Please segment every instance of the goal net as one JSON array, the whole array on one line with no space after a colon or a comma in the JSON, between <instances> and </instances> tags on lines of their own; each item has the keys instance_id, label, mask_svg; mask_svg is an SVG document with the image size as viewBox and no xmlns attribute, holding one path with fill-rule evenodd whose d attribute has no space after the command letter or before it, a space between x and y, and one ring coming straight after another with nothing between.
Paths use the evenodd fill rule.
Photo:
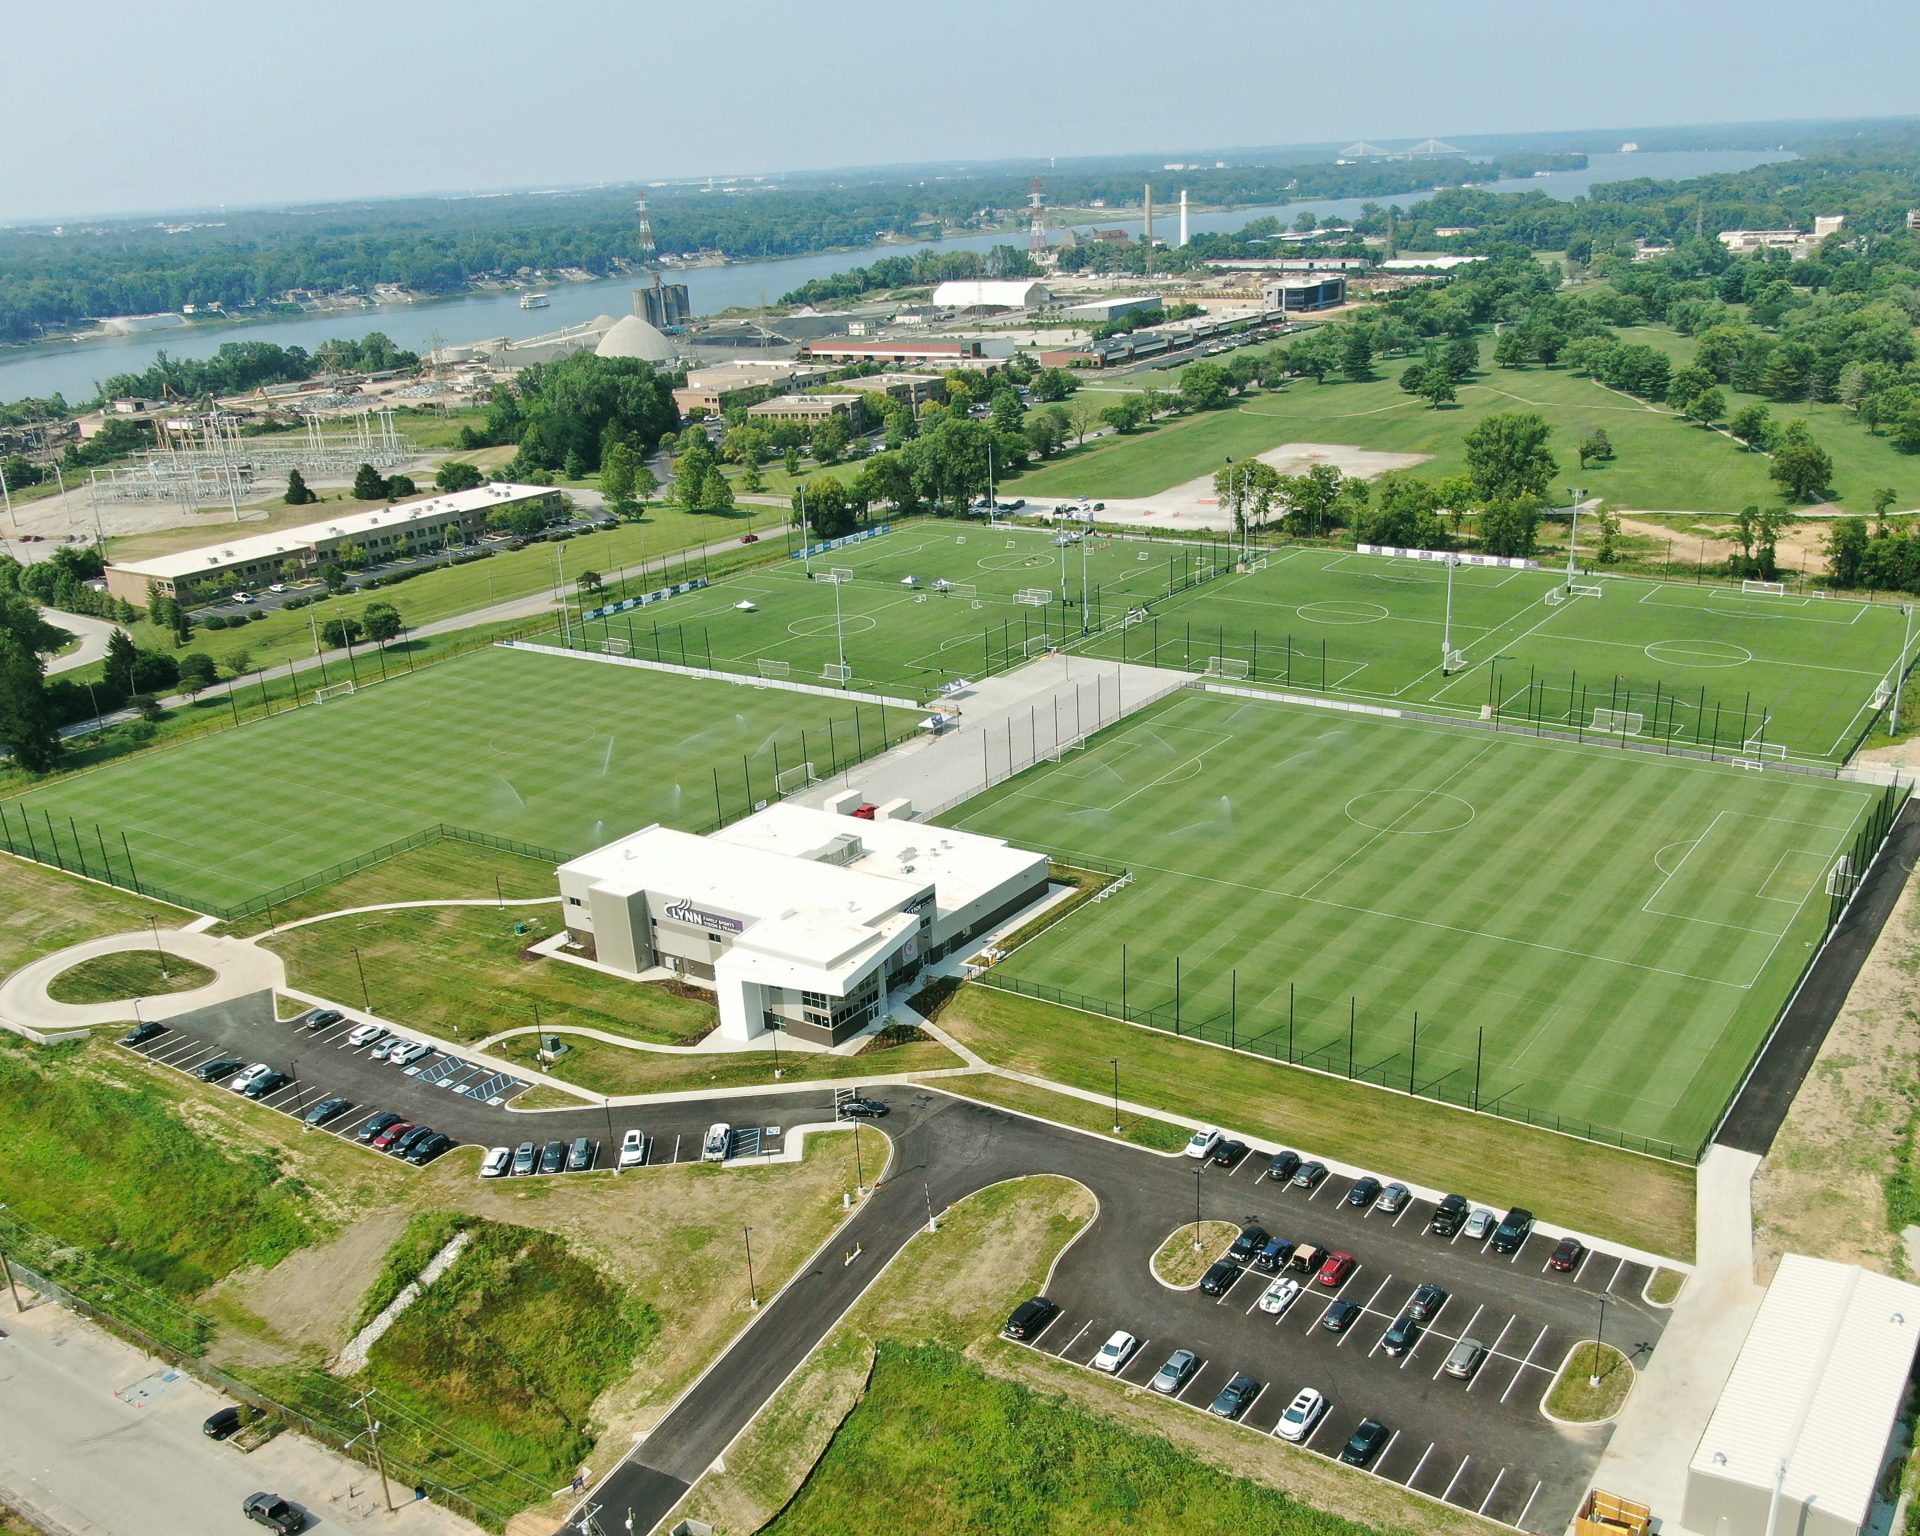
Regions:
<instances>
[{"instance_id":1,"label":"goal net","mask_svg":"<svg viewBox=\"0 0 1920 1536\"><path fill-rule=\"evenodd\" d=\"M602 640L600 649L606 654L620 656L629 656L631 652L631 643L627 638L609 637Z\"/></svg>"},{"instance_id":2,"label":"goal net","mask_svg":"<svg viewBox=\"0 0 1920 1536\"><path fill-rule=\"evenodd\" d=\"M790 661L784 660L761 658L758 662L759 675L764 678L785 680L790 676Z\"/></svg>"},{"instance_id":3,"label":"goal net","mask_svg":"<svg viewBox=\"0 0 1920 1536\"><path fill-rule=\"evenodd\" d=\"M1785 594L1786 588L1785 583L1780 581L1750 580L1742 580L1742 593L1779 596Z\"/></svg>"},{"instance_id":4,"label":"goal net","mask_svg":"<svg viewBox=\"0 0 1920 1536\"><path fill-rule=\"evenodd\" d=\"M1458 650L1454 650L1447 653L1445 660L1446 669L1450 672L1464 669L1467 663L1464 653Z\"/></svg>"},{"instance_id":5,"label":"goal net","mask_svg":"<svg viewBox=\"0 0 1920 1536\"><path fill-rule=\"evenodd\" d=\"M1754 757L1784 760L1788 757L1788 749L1783 745L1769 743L1757 736L1744 741L1742 751Z\"/></svg>"},{"instance_id":6,"label":"goal net","mask_svg":"<svg viewBox=\"0 0 1920 1536\"><path fill-rule=\"evenodd\" d=\"M806 788L818 781L811 763L807 762L777 773L775 777L775 785L777 793L784 796Z\"/></svg>"},{"instance_id":7,"label":"goal net","mask_svg":"<svg viewBox=\"0 0 1920 1536\"><path fill-rule=\"evenodd\" d=\"M837 583L850 583L854 578L855 574L853 568L835 567L828 572L829 579Z\"/></svg>"},{"instance_id":8,"label":"goal net","mask_svg":"<svg viewBox=\"0 0 1920 1536\"><path fill-rule=\"evenodd\" d=\"M1827 878L1825 893L1831 896L1851 897L1858 881L1851 855L1843 855L1835 862Z\"/></svg>"},{"instance_id":9,"label":"goal net","mask_svg":"<svg viewBox=\"0 0 1920 1536\"><path fill-rule=\"evenodd\" d=\"M1638 736L1642 732L1644 721L1642 712L1619 710L1608 708L1593 708L1590 729L1596 732L1629 736Z\"/></svg>"},{"instance_id":10,"label":"goal net","mask_svg":"<svg viewBox=\"0 0 1920 1536\"><path fill-rule=\"evenodd\" d=\"M314 690L313 695L314 702L323 703L330 699L352 695L356 690L356 683L349 681L324 686Z\"/></svg>"},{"instance_id":11,"label":"goal net","mask_svg":"<svg viewBox=\"0 0 1920 1536\"><path fill-rule=\"evenodd\" d=\"M1019 648L1023 657L1031 658L1036 655L1043 654L1054 649L1054 642L1050 636L1044 633L1022 641Z\"/></svg>"},{"instance_id":12,"label":"goal net","mask_svg":"<svg viewBox=\"0 0 1920 1536\"><path fill-rule=\"evenodd\" d=\"M1248 660L1232 657L1208 656L1204 675L1210 676L1243 680L1249 677L1250 665Z\"/></svg>"},{"instance_id":13,"label":"goal net","mask_svg":"<svg viewBox=\"0 0 1920 1536\"><path fill-rule=\"evenodd\" d=\"M1563 604L1565 600L1565 591L1559 587L1551 588L1545 595L1544 601L1547 606L1558 606Z\"/></svg>"},{"instance_id":14,"label":"goal net","mask_svg":"<svg viewBox=\"0 0 1920 1536\"><path fill-rule=\"evenodd\" d=\"M1016 602L1023 605L1038 607L1046 607L1052 600L1052 592L1048 589L1022 589L1016 596Z\"/></svg>"},{"instance_id":15,"label":"goal net","mask_svg":"<svg viewBox=\"0 0 1920 1536\"><path fill-rule=\"evenodd\" d=\"M852 668L849 664L835 663L828 663L823 666L821 676L824 681L843 684L851 680Z\"/></svg>"},{"instance_id":16,"label":"goal net","mask_svg":"<svg viewBox=\"0 0 1920 1536\"><path fill-rule=\"evenodd\" d=\"M1268 557L1263 555L1249 559L1245 566L1246 571L1250 573L1264 570L1268 568Z\"/></svg>"},{"instance_id":17,"label":"goal net","mask_svg":"<svg viewBox=\"0 0 1920 1536\"><path fill-rule=\"evenodd\" d=\"M956 582L940 579L934 583L934 590L944 595L967 599L977 598L976 584L971 582Z\"/></svg>"},{"instance_id":18,"label":"goal net","mask_svg":"<svg viewBox=\"0 0 1920 1536\"><path fill-rule=\"evenodd\" d=\"M1569 596L1578 597L1601 598L1604 594L1604 587L1598 584L1569 583L1567 590Z\"/></svg>"}]
</instances>

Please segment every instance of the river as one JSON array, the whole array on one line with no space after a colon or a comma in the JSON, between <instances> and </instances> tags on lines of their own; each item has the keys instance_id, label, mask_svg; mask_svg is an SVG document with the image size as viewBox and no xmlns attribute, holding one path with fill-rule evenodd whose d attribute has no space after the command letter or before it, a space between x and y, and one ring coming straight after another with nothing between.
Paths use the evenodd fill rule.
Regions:
<instances>
[{"instance_id":1,"label":"river","mask_svg":"<svg viewBox=\"0 0 1920 1536\"><path fill-rule=\"evenodd\" d=\"M435 301L175 329L132 336L45 343L0 353L0 401L61 393L71 401L93 397L101 381L113 374L143 371L161 351L180 358L207 357L226 341L262 340L313 349L326 340L382 330L403 348L425 352L437 337L450 344L503 335L519 339L631 310L633 276L553 286L550 307L521 311L518 292L477 294ZM686 283L696 313L770 304L811 278L834 274L888 255L912 255L921 250L986 250L997 244L1024 244L1018 231L688 270L672 278ZM1676 151L1592 154L1586 169L1489 183L1486 191L1535 190L1563 199L1577 198L1598 182L1635 178L1680 179L1742 170L1791 156L1786 151ZM1351 218L1369 201L1406 207L1432 194L1422 191L1396 197L1306 200L1277 207L1247 207L1190 216L1192 232L1231 232L1266 214L1290 223L1305 211L1325 220ZM1177 237L1177 174L1164 173L1157 187L1156 234L1165 241ZM1139 234L1141 220L1101 220L1101 227L1123 227Z\"/></svg>"}]
</instances>

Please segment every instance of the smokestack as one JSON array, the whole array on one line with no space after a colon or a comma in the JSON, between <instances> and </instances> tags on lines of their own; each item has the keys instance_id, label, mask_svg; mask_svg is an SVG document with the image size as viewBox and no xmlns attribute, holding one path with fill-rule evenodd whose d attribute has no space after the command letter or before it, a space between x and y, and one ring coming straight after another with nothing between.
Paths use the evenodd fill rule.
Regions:
<instances>
[{"instance_id":1,"label":"smokestack","mask_svg":"<svg viewBox=\"0 0 1920 1536\"><path fill-rule=\"evenodd\" d=\"M1188 243L1189 234L1188 217L1188 195L1187 190L1183 188L1180 193L1179 214L1179 247L1185 247Z\"/></svg>"},{"instance_id":2,"label":"smokestack","mask_svg":"<svg viewBox=\"0 0 1920 1536\"><path fill-rule=\"evenodd\" d=\"M1145 184L1144 202L1144 243L1146 251L1146 271L1149 276L1152 272L1153 244L1153 198L1151 184Z\"/></svg>"}]
</instances>

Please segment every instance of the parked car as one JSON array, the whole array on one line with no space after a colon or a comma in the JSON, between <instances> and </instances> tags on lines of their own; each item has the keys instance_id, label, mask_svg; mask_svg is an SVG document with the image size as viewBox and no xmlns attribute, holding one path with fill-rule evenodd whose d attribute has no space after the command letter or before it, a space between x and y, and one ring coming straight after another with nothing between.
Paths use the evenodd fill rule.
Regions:
<instances>
[{"instance_id":1,"label":"parked car","mask_svg":"<svg viewBox=\"0 0 1920 1536\"><path fill-rule=\"evenodd\" d=\"M208 1438L218 1441L226 1440L259 1414L249 1406L227 1406L216 1411L203 1422L203 1434Z\"/></svg>"},{"instance_id":2,"label":"parked car","mask_svg":"<svg viewBox=\"0 0 1920 1536\"><path fill-rule=\"evenodd\" d=\"M585 1171L591 1169L595 1160L596 1148L594 1143L590 1138L583 1136L575 1139L569 1151L567 1162L567 1171Z\"/></svg>"},{"instance_id":3,"label":"parked car","mask_svg":"<svg viewBox=\"0 0 1920 1536\"><path fill-rule=\"evenodd\" d=\"M1291 1179L1302 1163L1299 1154L1290 1150L1282 1150L1274 1154L1269 1160L1266 1170L1266 1177L1273 1182L1284 1184Z\"/></svg>"},{"instance_id":4,"label":"parked car","mask_svg":"<svg viewBox=\"0 0 1920 1536\"><path fill-rule=\"evenodd\" d=\"M1328 1401L1318 1390L1308 1387L1300 1390L1291 1401L1275 1427L1274 1433L1281 1438L1296 1443L1308 1438L1328 1409Z\"/></svg>"},{"instance_id":5,"label":"parked car","mask_svg":"<svg viewBox=\"0 0 1920 1536\"><path fill-rule=\"evenodd\" d=\"M1475 1208L1463 1227L1463 1234L1469 1241L1484 1242L1493 1230L1496 1219L1493 1212L1485 1208Z\"/></svg>"},{"instance_id":6,"label":"parked car","mask_svg":"<svg viewBox=\"0 0 1920 1536\"><path fill-rule=\"evenodd\" d=\"M1036 1296L1021 1304L1011 1315L1003 1331L1009 1339L1024 1341L1033 1339L1060 1314L1061 1307L1046 1296Z\"/></svg>"},{"instance_id":7,"label":"parked car","mask_svg":"<svg viewBox=\"0 0 1920 1536\"><path fill-rule=\"evenodd\" d=\"M1494 1232L1491 1242L1492 1250L1497 1253L1517 1253L1531 1233L1534 1222L1533 1213L1525 1208L1511 1208Z\"/></svg>"},{"instance_id":8,"label":"parked car","mask_svg":"<svg viewBox=\"0 0 1920 1536\"><path fill-rule=\"evenodd\" d=\"M364 1123L356 1133L356 1139L363 1144L371 1144L382 1134L390 1128L403 1122L403 1116L392 1112L383 1112Z\"/></svg>"},{"instance_id":9,"label":"parked car","mask_svg":"<svg viewBox=\"0 0 1920 1536\"><path fill-rule=\"evenodd\" d=\"M390 1151L400 1139L416 1128L414 1123L401 1119L397 1119L372 1138L371 1145L375 1151Z\"/></svg>"},{"instance_id":10,"label":"parked car","mask_svg":"<svg viewBox=\"0 0 1920 1536\"><path fill-rule=\"evenodd\" d=\"M324 1029L341 1022L345 1016L339 1011L328 1007L311 1010L300 1018L299 1023L309 1030L316 1031Z\"/></svg>"},{"instance_id":11,"label":"parked car","mask_svg":"<svg viewBox=\"0 0 1920 1536\"><path fill-rule=\"evenodd\" d=\"M1216 1397L1209 1409L1212 1414L1231 1421L1239 1420L1259 1394L1262 1385L1247 1373L1236 1373Z\"/></svg>"},{"instance_id":12,"label":"parked car","mask_svg":"<svg viewBox=\"0 0 1920 1536\"><path fill-rule=\"evenodd\" d=\"M368 1059L375 1061L387 1061L394 1051L410 1043L403 1037L391 1035L374 1045L368 1053Z\"/></svg>"},{"instance_id":13,"label":"parked car","mask_svg":"<svg viewBox=\"0 0 1920 1536\"><path fill-rule=\"evenodd\" d=\"M364 1023L348 1033L346 1037L348 1044L356 1048L371 1045L385 1037L387 1032L383 1026L373 1023Z\"/></svg>"},{"instance_id":14,"label":"parked car","mask_svg":"<svg viewBox=\"0 0 1920 1536\"><path fill-rule=\"evenodd\" d=\"M1349 1206L1364 1209L1372 1205L1381 1192L1381 1182L1370 1176L1364 1176L1352 1185L1345 1198L1345 1203Z\"/></svg>"},{"instance_id":15,"label":"parked car","mask_svg":"<svg viewBox=\"0 0 1920 1536\"><path fill-rule=\"evenodd\" d=\"M243 1501L243 1511L247 1518L276 1532L280 1536L292 1536L305 1528L306 1515L277 1495L266 1492L256 1492Z\"/></svg>"},{"instance_id":16,"label":"parked car","mask_svg":"<svg viewBox=\"0 0 1920 1536\"><path fill-rule=\"evenodd\" d=\"M564 1170L567 1152L566 1144L560 1140L552 1140L546 1143L540 1157L539 1170L542 1174L557 1174Z\"/></svg>"},{"instance_id":17,"label":"parked car","mask_svg":"<svg viewBox=\"0 0 1920 1536\"><path fill-rule=\"evenodd\" d=\"M1470 1213L1470 1206L1464 1197L1457 1194L1448 1194L1441 1200L1430 1221L1430 1230L1434 1235L1451 1238L1458 1233L1466 1222Z\"/></svg>"},{"instance_id":18,"label":"parked car","mask_svg":"<svg viewBox=\"0 0 1920 1536\"><path fill-rule=\"evenodd\" d=\"M1364 1418L1341 1451L1339 1458L1343 1463L1359 1467L1368 1466L1392 1438L1391 1432L1386 1425L1377 1419Z\"/></svg>"},{"instance_id":19,"label":"parked car","mask_svg":"<svg viewBox=\"0 0 1920 1536\"><path fill-rule=\"evenodd\" d=\"M137 1047L166 1032L165 1026L155 1021L148 1020L142 1022L133 1030L123 1037L120 1043L129 1047Z\"/></svg>"},{"instance_id":20,"label":"parked car","mask_svg":"<svg viewBox=\"0 0 1920 1536\"><path fill-rule=\"evenodd\" d=\"M642 1132L638 1129L629 1129L623 1136L618 1157L618 1167L622 1169L643 1164L645 1156L645 1140Z\"/></svg>"},{"instance_id":21,"label":"parked car","mask_svg":"<svg viewBox=\"0 0 1920 1536\"><path fill-rule=\"evenodd\" d=\"M1267 1245L1270 1236L1264 1228L1256 1224L1249 1224L1241 1229L1240 1233L1228 1251L1227 1257L1242 1265L1252 1263Z\"/></svg>"},{"instance_id":22,"label":"parked car","mask_svg":"<svg viewBox=\"0 0 1920 1536\"><path fill-rule=\"evenodd\" d=\"M430 1054L433 1048L422 1042L407 1041L403 1042L389 1050L387 1060L394 1066L404 1067Z\"/></svg>"},{"instance_id":23,"label":"parked car","mask_svg":"<svg viewBox=\"0 0 1920 1536\"><path fill-rule=\"evenodd\" d=\"M324 1099L310 1108L303 1117L305 1123L309 1126L318 1126L323 1125L349 1108L353 1101L347 1098L335 1096Z\"/></svg>"},{"instance_id":24,"label":"parked car","mask_svg":"<svg viewBox=\"0 0 1920 1536\"><path fill-rule=\"evenodd\" d=\"M1255 1267L1267 1273L1277 1273L1287 1265L1296 1247L1293 1241L1281 1238L1272 1238L1255 1259Z\"/></svg>"},{"instance_id":25,"label":"parked car","mask_svg":"<svg viewBox=\"0 0 1920 1536\"><path fill-rule=\"evenodd\" d=\"M205 1084L229 1077L244 1066L243 1059L236 1057L218 1057L194 1069L193 1075Z\"/></svg>"},{"instance_id":26,"label":"parked car","mask_svg":"<svg viewBox=\"0 0 1920 1536\"><path fill-rule=\"evenodd\" d=\"M1221 1139L1221 1133L1216 1127L1204 1126L1195 1131L1190 1138L1185 1150L1188 1156L1196 1159L1209 1157L1214 1147Z\"/></svg>"},{"instance_id":27,"label":"parked car","mask_svg":"<svg viewBox=\"0 0 1920 1536\"><path fill-rule=\"evenodd\" d=\"M1222 1296L1229 1290L1241 1271L1241 1267L1231 1259L1223 1258L1214 1263L1203 1276L1199 1288L1205 1294L1212 1296Z\"/></svg>"},{"instance_id":28,"label":"parked car","mask_svg":"<svg viewBox=\"0 0 1920 1536\"><path fill-rule=\"evenodd\" d=\"M1270 1314L1282 1314L1290 1308L1301 1293L1301 1284L1296 1280L1284 1277L1275 1279L1262 1295L1259 1304L1261 1311Z\"/></svg>"},{"instance_id":29,"label":"parked car","mask_svg":"<svg viewBox=\"0 0 1920 1536\"><path fill-rule=\"evenodd\" d=\"M1331 1288L1340 1286L1351 1274L1356 1266L1354 1256L1344 1251L1335 1251L1328 1256L1316 1277L1319 1284Z\"/></svg>"},{"instance_id":30,"label":"parked car","mask_svg":"<svg viewBox=\"0 0 1920 1536\"><path fill-rule=\"evenodd\" d=\"M1577 1238L1568 1236L1561 1239L1548 1259L1548 1266L1556 1272L1568 1272L1576 1269L1586 1255L1584 1244Z\"/></svg>"},{"instance_id":31,"label":"parked car","mask_svg":"<svg viewBox=\"0 0 1920 1536\"><path fill-rule=\"evenodd\" d=\"M452 1138L440 1132L429 1132L426 1136L414 1142L405 1152L405 1161L416 1166L423 1166L454 1144Z\"/></svg>"},{"instance_id":32,"label":"parked car","mask_svg":"<svg viewBox=\"0 0 1920 1536\"><path fill-rule=\"evenodd\" d=\"M269 1075L273 1070L269 1064L262 1062L256 1062L238 1073L228 1085L230 1091L246 1093L256 1081Z\"/></svg>"},{"instance_id":33,"label":"parked car","mask_svg":"<svg viewBox=\"0 0 1920 1536\"><path fill-rule=\"evenodd\" d=\"M1446 1374L1457 1379L1468 1379L1472 1377L1484 1359L1487 1352L1485 1346L1476 1339L1463 1338L1456 1343L1444 1362L1443 1368Z\"/></svg>"},{"instance_id":34,"label":"parked car","mask_svg":"<svg viewBox=\"0 0 1920 1536\"><path fill-rule=\"evenodd\" d=\"M715 1123L709 1127L704 1140L702 1150L702 1160L708 1162L721 1162L725 1160L730 1149L731 1139L730 1125L723 1123Z\"/></svg>"},{"instance_id":35,"label":"parked car","mask_svg":"<svg viewBox=\"0 0 1920 1536\"><path fill-rule=\"evenodd\" d=\"M502 1146L489 1149L483 1159L480 1172L482 1178L498 1178L508 1175L512 1161L512 1151L507 1147Z\"/></svg>"},{"instance_id":36,"label":"parked car","mask_svg":"<svg viewBox=\"0 0 1920 1536\"><path fill-rule=\"evenodd\" d=\"M743 535L740 541L743 544L752 544L760 541L760 536L753 533L748 533Z\"/></svg>"},{"instance_id":37,"label":"parked car","mask_svg":"<svg viewBox=\"0 0 1920 1536\"><path fill-rule=\"evenodd\" d=\"M242 1090L245 1096L251 1099L260 1100L285 1087L292 1081L290 1074L276 1070L271 1070L255 1078Z\"/></svg>"},{"instance_id":38,"label":"parked car","mask_svg":"<svg viewBox=\"0 0 1920 1536\"><path fill-rule=\"evenodd\" d=\"M888 1114L890 1108L884 1103L867 1097L856 1097L842 1101L837 1107L837 1119L878 1119Z\"/></svg>"},{"instance_id":39,"label":"parked car","mask_svg":"<svg viewBox=\"0 0 1920 1536\"><path fill-rule=\"evenodd\" d=\"M1411 1198L1411 1193L1407 1186L1398 1182L1390 1182L1381 1191L1376 1206L1382 1213L1395 1214L1401 1211Z\"/></svg>"},{"instance_id":40,"label":"parked car","mask_svg":"<svg viewBox=\"0 0 1920 1536\"><path fill-rule=\"evenodd\" d=\"M1361 1315L1363 1310L1359 1303L1345 1299L1335 1301L1328 1309L1321 1320L1321 1326L1328 1331L1342 1334Z\"/></svg>"},{"instance_id":41,"label":"parked car","mask_svg":"<svg viewBox=\"0 0 1920 1536\"><path fill-rule=\"evenodd\" d=\"M1430 1321L1441 1309L1449 1298L1449 1293L1441 1286L1432 1282L1424 1282L1417 1287L1408 1305L1408 1314L1421 1322Z\"/></svg>"},{"instance_id":42,"label":"parked car","mask_svg":"<svg viewBox=\"0 0 1920 1536\"><path fill-rule=\"evenodd\" d=\"M1102 1345L1092 1361L1094 1370L1109 1374L1117 1374L1139 1348L1139 1341L1131 1333L1117 1329Z\"/></svg>"},{"instance_id":43,"label":"parked car","mask_svg":"<svg viewBox=\"0 0 1920 1536\"><path fill-rule=\"evenodd\" d=\"M1302 1164L1292 1177L1293 1187L1311 1190L1317 1187L1327 1176L1327 1167L1319 1161L1307 1161Z\"/></svg>"},{"instance_id":44,"label":"parked car","mask_svg":"<svg viewBox=\"0 0 1920 1536\"><path fill-rule=\"evenodd\" d=\"M1149 1389L1162 1395L1173 1395L1179 1392L1197 1368L1198 1358L1192 1350L1176 1349L1149 1382Z\"/></svg>"},{"instance_id":45,"label":"parked car","mask_svg":"<svg viewBox=\"0 0 1920 1536\"><path fill-rule=\"evenodd\" d=\"M1210 1155L1211 1162L1216 1166L1233 1168L1246 1156L1249 1149L1245 1142L1237 1139L1225 1139L1215 1144Z\"/></svg>"},{"instance_id":46,"label":"parked car","mask_svg":"<svg viewBox=\"0 0 1920 1536\"><path fill-rule=\"evenodd\" d=\"M1382 1339L1381 1346L1388 1355L1397 1356L1403 1354L1415 1344L1423 1331L1420 1323L1408 1313L1404 1313L1396 1319Z\"/></svg>"},{"instance_id":47,"label":"parked car","mask_svg":"<svg viewBox=\"0 0 1920 1536\"><path fill-rule=\"evenodd\" d=\"M1310 1276L1317 1273L1324 1259L1324 1251L1311 1243L1302 1243L1296 1247L1286 1265L1287 1270L1297 1270Z\"/></svg>"},{"instance_id":48,"label":"parked car","mask_svg":"<svg viewBox=\"0 0 1920 1536\"><path fill-rule=\"evenodd\" d=\"M510 1172L515 1176L532 1175L536 1171L538 1156L537 1144L530 1140L519 1144L514 1153Z\"/></svg>"}]
</instances>

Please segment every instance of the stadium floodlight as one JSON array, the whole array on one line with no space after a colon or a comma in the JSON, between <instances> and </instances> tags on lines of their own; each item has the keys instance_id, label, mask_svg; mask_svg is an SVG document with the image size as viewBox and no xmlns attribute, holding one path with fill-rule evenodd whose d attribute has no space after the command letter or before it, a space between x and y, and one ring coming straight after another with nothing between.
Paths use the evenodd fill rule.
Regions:
<instances>
[{"instance_id":1,"label":"stadium floodlight","mask_svg":"<svg viewBox=\"0 0 1920 1536\"><path fill-rule=\"evenodd\" d=\"M834 594L837 659L836 668L838 680L844 683L851 674L845 660L843 623L841 606L840 587L853 579L852 570L844 568L834 568L821 578L833 587Z\"/></svg>"},{"instance_id":2,"label":"stadium floodlight","mask_svg":"<svg viewBox=\"0 0 1920 1536\"><path fill-rule=\"evenodd\" d=\"M1447 568L1445 605L1442 642L1442 676L1451 676L1453 663L1458 654L1451 645L1451 618L1454 574L1458 561L1450 551L1445 562Z\"/></svg>"},{"instance_id":3,"label":"stadium floodlight","mask_svg":"<svg viewBox=\"0 0 1920 1536\"><path fill-rule=\"evenodd\" d=\"M1570 591L1577 571L1577 529L1580 500L1586 493L1585 488L1569 487L1572 523L1570 533L1567 572L1567 584Z\"/></svg>"},{"instance_id":4,"label":"stadium floodlight","mask_svg":"<svg viewBox=\"0 0 1920 1536\"><path fill-rule=\"evenodd\" d=\"M1905 679L1908 668L1908 657L1911 643L1912 623L1914 609L1912 604L1902 604L1905 623L1900 661L1896 673L1889 734L1894 736L1899 731Z\"/></svg>"}]
</instances>

